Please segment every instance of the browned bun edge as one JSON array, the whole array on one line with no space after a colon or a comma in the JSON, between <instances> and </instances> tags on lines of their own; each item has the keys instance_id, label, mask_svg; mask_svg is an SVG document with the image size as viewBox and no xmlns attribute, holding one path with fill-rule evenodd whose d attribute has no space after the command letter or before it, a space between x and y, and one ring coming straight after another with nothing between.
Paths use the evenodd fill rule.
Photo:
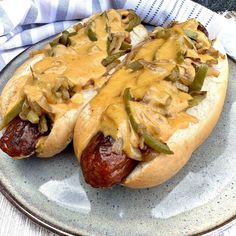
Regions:
<instances>
[{"instance_id":1,"label":"browned bun edge","mask_svg":"<svg viewBox=\"0 0 236 236\"><path fill-rule=\"evenodd\" d=\"M173 155L160 154L154 159L148 162L141 162L128 176L123 182L122 185L132 188L143 188L156 186L166 181L175 175L187 162L190 158L192 153L199 145L203 143L210 134L215 126L220 116L224 103L226 93L228 77L228 63L227 59L220 59L216 67L220 72L219 78L210 77L206 78L202 90L208 91L207 97L199 105L188 110L187 112L198 118L199 122L196 124L192 124L186 129L178 130L168 141L169 146L174 153ZM223 48L217 40L214 46L222 52L224 52Z\"/></svg>"}]
</instances>

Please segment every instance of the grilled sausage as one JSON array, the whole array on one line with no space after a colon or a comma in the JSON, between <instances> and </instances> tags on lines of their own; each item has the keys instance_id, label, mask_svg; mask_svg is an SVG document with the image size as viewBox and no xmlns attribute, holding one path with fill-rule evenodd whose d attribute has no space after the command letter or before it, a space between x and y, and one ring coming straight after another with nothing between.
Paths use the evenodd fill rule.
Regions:
<instances>
[{"instance_id":1,"label":"grilled sausage","mask_svg":"<svg viewBox=\"0 0 236 236\"><path fill-rule=\"evenodd\" d=\"M39 137L41 136L40 132L38 130L38 125L33 124L28 121L23 121L20 117L16 117L15 119L10 122L0 140L0 148L10 156L15 157L26 156L30 155L35 152L35 147Z\"/></svg>"},{"instance_id":2,"label":"grilled sausage","mask_svg":"<svg viewBox=\"0 0 236 236\"><path fill-rule=\"evenodd\" d=\"M207 29L203 26L203 25L199 23L197 30L199 30L204 33L208 38L209 36Z\"/></svg>"},{"instance_id":3,"label":"grilled sausage","mask_svg":"<svg viewBox=\"0 0 236 236\"><path fill-rule=\"evenodd\" d=\"M97 135L92 138L89 144L82 154L81 159L81 166L85 180L89 184L94 187L98 188L99 187L110 187L121 182L133 169L136 165L137 161L129 158L125 153L119 154L112 152L112 145L114 144L114 140L109 136L105 137L102 133L98 133Z\"/></svg>"}]
</instances>

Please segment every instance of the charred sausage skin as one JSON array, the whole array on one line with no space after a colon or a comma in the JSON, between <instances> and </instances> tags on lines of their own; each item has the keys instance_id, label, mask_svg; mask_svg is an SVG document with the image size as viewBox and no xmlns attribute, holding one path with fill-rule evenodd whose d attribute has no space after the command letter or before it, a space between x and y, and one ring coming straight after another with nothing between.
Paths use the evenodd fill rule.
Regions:
<instances>
[{"instance_id":1,"label":"charred sausage skin","mask_svg":"<svg viewBox=\"0 0 236 236\"><path fill-rule=\"evenodd\" d=\"M114 144L114 140L109 136L106 137L101 133L96 134L91 140L89 144L83 152L81 158L80 162L85 181L93 187L98 188L102 187L105 188L110 187L121 182L133 169L137 165L137 161L129 158L125 153L119 154L112 152L112 145Z\"/></svg>"},{"instance_id":2,"label":"charred sausage skin","mask_svg":"<svg viewBox=\"0 0 236 236\"><path fill-rule=\"evenodd\" d=\"M15 119L10 122L0 140L0 148L10 156L12 157L16 157L18 158L24 156L28 156L34 153L36 144L38 140L38 139L41 135L38 129L38 125L33 124L28 121L23 121L25 120L20 119L20 117L16 117Z\"/></svg>"},{"instance_id":3,"label":"charred sausage skin","mask_svg":"<svg viewBox=\"0 0 236 236\"><path fill-rule=\"evenodd\" d=\"M204 33L208 38L209 36L207 29L206 29L203 25L199 23L199 25L197 29L198 30L199 30Z\"/></svg>"}]
</instances>

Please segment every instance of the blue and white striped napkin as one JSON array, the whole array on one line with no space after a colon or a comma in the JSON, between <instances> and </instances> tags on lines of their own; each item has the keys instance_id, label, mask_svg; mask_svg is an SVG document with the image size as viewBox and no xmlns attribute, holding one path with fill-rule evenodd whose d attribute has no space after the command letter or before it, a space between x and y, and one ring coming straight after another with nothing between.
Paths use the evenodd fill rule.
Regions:
<instances>
[{"instance_id":1,"label":"blue and white striped napkin","mask_svg":"<svg viewBox=\"0 0 236 236\"><path fill-rule=\"evenodd\" d=\"M236 29L236 22L225 18L196 3L189 0L110 0L31 0L4 0L0 2L0 71L16 56L31 45L62 31L80 19L87 17L96 12L100 12L110 8L121 8L134 9L142 18L144 22L153 25L167 25L173 20L183 21L189 18L195 18L201 22L208 30L212 38L218 37L224 46L228 54L236 59Z\"/></svg>"}]
</instances>

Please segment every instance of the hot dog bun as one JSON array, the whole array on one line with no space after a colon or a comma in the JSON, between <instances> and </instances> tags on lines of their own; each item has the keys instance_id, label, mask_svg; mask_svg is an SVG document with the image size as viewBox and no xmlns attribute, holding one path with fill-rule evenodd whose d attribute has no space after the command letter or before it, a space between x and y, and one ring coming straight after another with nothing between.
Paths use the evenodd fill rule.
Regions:
<instances>
[{"instance_id":1,"label":"hot dog bun","mask_svg":"<svg viewBox=\"0 0 236 236\"><path fill-rule=\"evenodd\" d=\"M103 77L101 81L98 81L97 87L86 89L81 91L82 101L77 107L73 106L63 112L59 110L59 115L55 115L50 132L47 136L40 137L36 146L36 155L39 157L50 157L62 151L72 139L74 126L79 113L83 108L96 94L96 90L105 82L109 79L110 74L114 71L116 67L104 76L101 76L106 72L106 68L102 65L100 59L99 65L95 63L94 67L93 67L87 63L94 63L86 60L84 63L88 67L85 69L81 67L81 71L91 72L91 78L96 78ZM45 52L51 48L49 44L42 49L32 55L32 57L22 64L16 71L3 90L1 96L1 113L2 118L12 110L16 110L15 107L22 100L25 95L23 93L23 89L29 78L32 77L32 73L31 69L38 63L48 56ZM130 37L132 48L147 37L147 30L140 24L130 31ZM65 46L58 46L53 53L60 56L66 53L66 55L75 52L69 48L65 53ZM112 17L117 18L117 13L125 14L126 10L109 10L106 17L111 17L109 18L112 22ZM97 16L101 16L100 14L96 14L80 22L81 26L85 26ZM102 53L103 58L107 57L106 46L106 42L102 44L97 44L104 49ZM78 24L74 25L66 30L73 33ZM115 31L111 33L119 33L120 26L114 26ZM122 28L122 33L127 35L129 33ZM88 44L87 40L82 34L81 38ZM83 79L84 74L80 74L78 80ZM16 159L21 159L26 157L22 156L20 157L16 157ZM47 62L46 60L45 66L41 63L41 67L46 66ZM72 79L76 79L72 73ZM123 59L120 59L120 62L125 59L123 55ZM102 30L98 28L98 33ZM61 36L63 34L59 34L57 38ZM104 26L100 23L99 27ZM111 26L111 30L113 30L113 26ZM3 123L3 127L7 125ZM68 76L70 80L70 74Z\"/></svg>"},{"instance_id":2,"label":"hot dog bun","mask_svg":"<svg viewBox=\"0 0 236 236\"><path fill-rule=\"evenodd\" d=\"M162 63L171 62L176 55L174 35L163 44L164 38L152 39L139 48L135 56L135 60L114 74L108 83L86 107L80 115L77 121L74 132L74 147L77 158L83 160L83 170L86 182L96 187L107 178L99 166L107 171L109 163L103 164L112 153L125 155L129 158L139 161L137 165L123 181L122 185L133 188L142 188L156 186L166 181L178 172L188 161L192 153L209 135L218 121L224 102L226 92L228 75L228 63L222 45L217 41L207 50L200 51L193 47L203 62L213 50L219 56L218 50L222 53L218 60L209 62L209 75L204 80L203 86L199 89L191 87L194 83L187 84L189 88L186 93L179 92L186 87L172 88L168 87L177 83L165 74L166 70ZM174 129L176 123L171 123L176 116L171 117L171 113L163 113L159 116L164 111L155 109L160 103L165 107L172 107L176 112L179 108L190 119L187 124ZM99 146L99 138L94 146L91 141L100 132L116 141L115 146L105 153L104 160L102 156L107 146ZM189 101L183 109L180 104L191 95L191 91L203 92L207 94L204 100L190 108ZM137 136L142 137L150 154L143 152L142 143L137 144ZM195 64L195 59L190 55L197 56L189 53L184 60L180 60L180 64L188 63L189 58ZM190 20L185 23L174 26L173 29L183 25L196 24L195 20ZM153 138L148 132L156 135L161 140L164 147ZM184 100L174 101L173 90ZM197 32L204 38L203 42L209 45L205 33ZM96 155L87 154L90 146L95 150ZM99 180L96 184L92 177L94 171ZM161 100L168 96L172 97L169 105L167 100ZM163 73L164 82L158 77L158 73ZM163 59L158 66L155 57ZM101 184L100 187L109 187L116 182L105 185ZM164 46L154 51L160 42ZM166 116L170 123L166 123L162 116ZM199 80L200 76L196 73L194 78ZM179 121L183 123L186 121L177 119L177 125ZM186 71L190 73L191 65ZM192 31L190 37L195 37ZM134 95L128 92L131 89ZM153 90L156 85L158 90ZM154 94L149 96L148 92ZM168 135L169 129L172 133ZM158 104L154 102L158 99ZM109 176L113 175L109 171ZM115 165L112 161L111 166Z\"/></svg>"},{"instance_id":3,"label":"hot dog bun","mask_svg":"<svg viewBox=\"0 0 236 236\"><path fill-rule=\"evenodd\" d=\"M58 119L54 122L53 127L49 135L44 137L40 138L36 146L36 154L38 157L45 158L51 157L65 149L66 147L71 141L73 137L73 132L76 121L78 116L80 112L83 108L89 101L90 99L96 95L96 91L90 91L85 95L86 99L85 100L86 102L81 106L77 109L73 109L65 113Z\"/></svg>"},{"instance_id":4,"label":"hot dog bun","mask_svg":"<svg viewBox=\"0 0 236 236\"><path fill-rule=\"evenodd\" d=\"M187 162L190 158L192 153L196 150L199 145L203 143L210 134L215 126L220 116L223 106L225 98L228 78L228 63L227 59L220 59L218 64L216 67L220 73L219 77L214 77L206 78L203 86L203 90L207 91L207 98L203 100L200 104L192 108L188 109L187 113L191 114L198 118L199 122L185 129L178 130L167 142L170 148L175 153L172 155L161 154L152 160L147 162L140 162L137 166L128 176L123 182L122 185L132 188L144 188L156 186L166 181L176 174ZM218 40L213 46L225 54L224 49Z\"/></svg>"}]
</instances>

